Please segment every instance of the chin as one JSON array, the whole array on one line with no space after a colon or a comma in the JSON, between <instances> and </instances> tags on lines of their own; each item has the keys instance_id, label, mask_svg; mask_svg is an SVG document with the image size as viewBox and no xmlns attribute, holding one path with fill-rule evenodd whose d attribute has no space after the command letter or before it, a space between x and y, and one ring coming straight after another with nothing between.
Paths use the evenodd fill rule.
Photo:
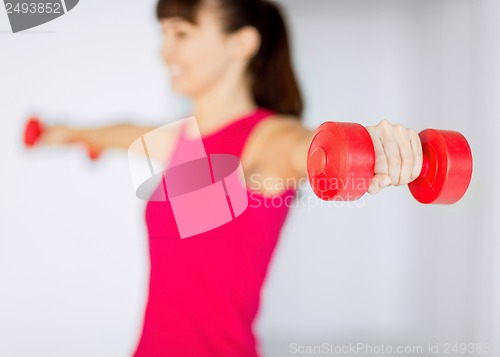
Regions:
<instances>
[{"instance_id":1,"label":"chin","mask_svg":"<svg viewBox=\"0 0 500 357\"><path fill-rule=\"evenodd\" d=\"M199 94L199 88L197 88L189 83L186 83L186 81L182 81L180 80L174 79L171 86L173 91L179 94L190 97L194 97L198 92Z\"/></svg>"}]
</instances>

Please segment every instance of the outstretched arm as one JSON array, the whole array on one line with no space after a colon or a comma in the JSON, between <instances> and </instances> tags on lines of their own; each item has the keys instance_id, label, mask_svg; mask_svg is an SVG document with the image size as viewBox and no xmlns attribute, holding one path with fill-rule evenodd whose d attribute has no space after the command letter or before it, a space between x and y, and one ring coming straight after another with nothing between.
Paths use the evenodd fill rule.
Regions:
<instances>
[{"instance_id":1,"label":"outstretched arm","mask_svg":"<svg viewBox=\"0 0 500 357\"><path fill-rule=\"evenodd\" d=\"M156 129L155 127L141 126L123 123L95 128L79 128L61 125L50 126L45 129L41 138L41 143L49 145L68 145L81 143L85 145L91 150L98 153L111 149L118 149L127 150L134 141L140 138L144 135ZM161 128L161 135L156 135L148 139L148 154L152 157L164 162L168 154L169 147L173 145L173 140L176 134L175 125L169 125L168 129L165 127Z\"/></svg>"},{"instance_id":2,"label":"outstretched arm","mask_svg":"<svg viewBox=\"0 0 500 357\"><path fill-rule=\"evenodd\" d=\"M294 117L278 116L261 124L253 144L257 149L253 150L256 154L255 171L266 173L266 175L285 180L291 178L299 180L307 177L307 153L312 139L313 131L305 128ZM422 152L421 145L418 135L413 129L409 129L399 124L393 124L385 119L376 125L366 127L372 139L375 152L375 171L368 192L372 194L378 193L382 188L391 185L405 185L417 178L422 168Z\"/></svg>"}]
</instances>

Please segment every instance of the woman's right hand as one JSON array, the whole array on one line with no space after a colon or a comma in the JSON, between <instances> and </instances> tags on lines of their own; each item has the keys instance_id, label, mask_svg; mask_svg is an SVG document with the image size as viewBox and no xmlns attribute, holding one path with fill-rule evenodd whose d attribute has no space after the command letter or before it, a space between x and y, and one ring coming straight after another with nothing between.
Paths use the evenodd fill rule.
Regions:
<instances>
[{"instance_id":1,"label":"woman's right hand","mask_svg":"<svg viewBox=\"0 0 500 357\"><path fill-rule=\"evenodd\" d=\"M85 145L89 158L93 160L98 159L102 151L102 148L98 146L94 139L92 140L93 135L88 135L91 134L89 130L72 128L67 126L59 125L56 125L45 128L41 139L42 143L48 145L67 145L80 143Z\"/></svg>"}]
</instances>

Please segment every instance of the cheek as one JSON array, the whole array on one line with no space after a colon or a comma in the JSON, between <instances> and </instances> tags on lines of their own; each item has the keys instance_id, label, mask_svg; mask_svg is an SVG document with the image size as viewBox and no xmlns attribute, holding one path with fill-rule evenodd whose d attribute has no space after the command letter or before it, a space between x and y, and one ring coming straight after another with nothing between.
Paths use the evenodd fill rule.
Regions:
<instances>
[{"instance_id":1,"label":"cheek","mask_svg":"<svg viewBox=\"0 0 500 357\"><path fill-rule=\"evenodd\" d=\"M196 50L190 51L186 51L185 62L185 75L177 78L180 85L181 79L183 87L187 89L187 86L193 92L201 90L211 85L222 77L230 62L229 58L224 47L215 45L211 46L199 46Z\"/></svg>"}]
</instances>

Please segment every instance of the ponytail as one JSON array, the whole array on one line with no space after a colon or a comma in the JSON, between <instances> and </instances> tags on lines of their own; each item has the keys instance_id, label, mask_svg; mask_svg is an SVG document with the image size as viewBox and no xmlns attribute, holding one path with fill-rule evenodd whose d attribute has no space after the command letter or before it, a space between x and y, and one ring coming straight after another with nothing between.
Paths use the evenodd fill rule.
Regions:
<instances>
[{"instance_id":1,"label":"ponytail","mask_svg":"<svg viewBox=\"0 0 500 357\"><path fill-rule=\"evenodd\" d=\"M266 107L273 110L278 113L294 115L300 117L303 110L303 103L297 81L292 68L288 36L285 23L280 10L277 5L265 0L260 2L261 15L260 20L256 27L259 31L261 35L261 46L258 52L250 63L249 68L253 78L252 89L256 103L260 106Z\"/></svg>"}]
</instances>

